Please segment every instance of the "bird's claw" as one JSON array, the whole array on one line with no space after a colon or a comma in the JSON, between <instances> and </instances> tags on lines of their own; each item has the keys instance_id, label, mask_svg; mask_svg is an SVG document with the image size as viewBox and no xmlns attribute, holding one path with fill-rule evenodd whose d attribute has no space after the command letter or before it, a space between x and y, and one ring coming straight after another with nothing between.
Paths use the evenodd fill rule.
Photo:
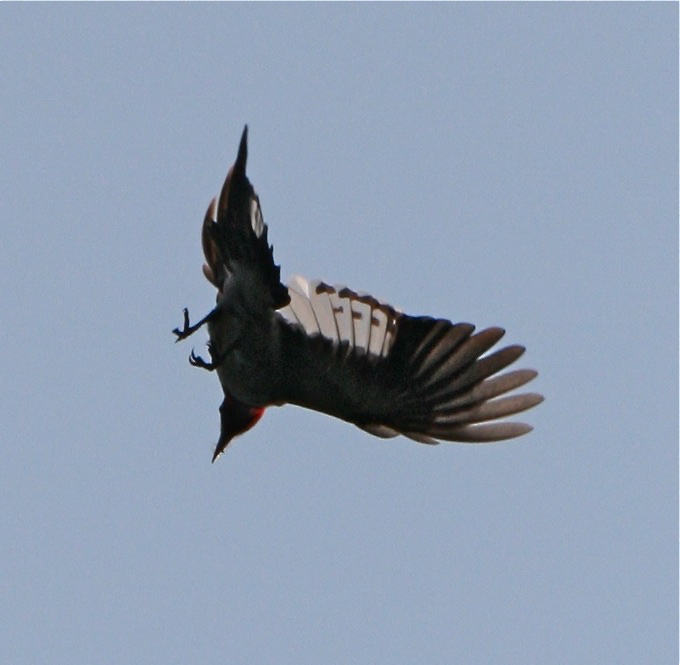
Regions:
<instances>
[{"instance_id":1,"label":"bird's claw","mask_svg":"<svg viewBox=\"0 0 680 665\"><path fill-rule=\"evenodd\" d=\"M193 350L192 350L189 357L189 361L192 366L202 368L211 371L215 370L218 364L219 363L205 361L202 357L196 356Z\"/></svg>"},{"instance_id":2,"label":"bird's claw","mask_svg":"<svg viewBox=\"0 0 680 665\"><path fill-rule=\"evenodd\" d=\"M208 348L211 358L211 362L207 362L201 356L196 356L193 349L189 357L189 361L192 366L199 367L211 371L215 370L224 360L227 354L217 354L212 343L213 342L208 342Z\"/></svg>"},{"instance_id":3,"label":"bird's claw","mask_svg":"<svg viewBox=\"0 0 680 665\"><path fill-rule=\"evenodd\" d=\"M176 335L177 339L174 341L178 342L186 338L191 335L194 331L190 325L188 309L184 307L183 312L183 328L180 330L179 326L171 331Z\"/></svg>"},{"instance_id":4,"label":"bird's claw","mask_svg":"<svg viewBox=\"0 0 680 665\"><path fill-rule=\"evenodd\" d=\"M176 342L184 339L188 337L205 324L214 319L218 314L218 308L216 307L203 318L194 325L190 325L188 309L186 308L183 309L183 329L176 328L172 331L177 337Z\"/></svg>"}]
</instances>

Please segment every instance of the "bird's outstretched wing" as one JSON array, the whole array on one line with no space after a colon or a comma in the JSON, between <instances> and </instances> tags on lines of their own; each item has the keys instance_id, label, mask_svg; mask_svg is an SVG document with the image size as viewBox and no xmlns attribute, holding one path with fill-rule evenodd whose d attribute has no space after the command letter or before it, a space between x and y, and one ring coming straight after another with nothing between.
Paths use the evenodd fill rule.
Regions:
<instances>
[{"instance_id":1,"label":"bird's outstretched wing","mask_svg":"<svg viewBox=\"0 0 680 665\"><path fill-rule=\"evenodd\" d=\"M207 279L216 286L221 295L226 278L233 273L245 273L264 289L260 297L268 297L269 304L276 309L288 303L287 289L280 281L280 268L274 261L272 248L268 242L268 228L263 219L259 199L246 174L247 150L247 125L243 131L236 160L228 173L217 201L213 199L208 207L202 229L202 243L206 261L203 271Z\"/></svg>"},{"instance_id":2,"label":"bird's outstretched wing","mask_svg":"<svg viewBox=\"0 0 680 665\"><path fill-rule=\"evenodd\" d=\"M540 394L513 392L536 377L535 370L523 369L500 373L523 355L524 347L513 345L492 351L505 332L496 326L475 333L473 325L432 318L408 316L369 295L299 277L293 278L286 287L280 280L280 267L275 264L258 197L246 175L247 127L243 131L236 161L229 171L218 199L210 203L202 228L202 242L205 255L204 276L217 288L216 307L192 326L185 308L183 327L172 331L181 341L207 323L210 336L211 363L191 354L190 363L217 372L225 397L221 407L221 433L213 458L220 454L233 438L253 427L266 406L293 403L343 419L375 435L387 438L401 434L423 443L442 441L491 442L519 436L531 430L527 424L503 420L542 402Z\"/></svg>"},{"instance_id":3,"label":"bird's outstretched wing","mask_svg":"<svg viewBox=\"0 0 680 665\"><path fill-rule=\"evenodd\" d=\"M388 438L402 434L423 444L440 441L491 442L519 436L532 430L527 424L502 420L542 402L542 397L536 393L507 394L532 380L536 375L535 370L521 369L498 374L518 359L524 351L523 346L511 345L486 354L505 334L501 328L493 327L474 333L474 325L426 317L408 316L369 295L356 293L347 288L294 277L288 283L290 303L277 312L281 337L283 386L280 400L323 412L348 421L377 436Z\"/></svg>"}]
</instances>

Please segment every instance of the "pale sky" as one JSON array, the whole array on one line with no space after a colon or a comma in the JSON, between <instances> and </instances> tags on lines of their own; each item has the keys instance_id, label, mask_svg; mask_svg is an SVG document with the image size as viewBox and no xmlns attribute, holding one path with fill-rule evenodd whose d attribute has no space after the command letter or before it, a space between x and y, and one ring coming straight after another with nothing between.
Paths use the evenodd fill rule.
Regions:
<instances>
[{"instance_id":1,"label":"pale sky","mask_svg":"<svg viewBox=\"0 0 680 665\"><path fill-rule=\"evenodd\" d=\"M0 571L0 662L28 664L216 663L377 664L677 663L678 7L676 3L475 3L467 4L63 4L0 5L1 246L0 407L3 436ZM409 312L507 328L506 341L528 347L521 364L541 372L531 387L547 400L525 416L536 430L520 440L491 446L424 446L402 439L381 441L343 422L292 407L269 409L260 423L211 466L221 393L216 376L188 366L189 350L205 353L205 332L176 345L171 332L186 305L196 317L211 309L215 291L201 275L200 225L209 199L218 193L246 122L250 129L249 175L258 192L284 279L295 272L371 293Z\"/></svg>"}]
</instances>

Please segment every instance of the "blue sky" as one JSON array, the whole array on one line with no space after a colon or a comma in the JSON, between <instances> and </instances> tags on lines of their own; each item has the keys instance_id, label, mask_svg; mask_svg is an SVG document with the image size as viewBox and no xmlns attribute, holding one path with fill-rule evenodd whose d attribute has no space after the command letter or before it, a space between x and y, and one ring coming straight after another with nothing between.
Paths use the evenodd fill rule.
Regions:
<instances>
[{"instance_id":1,"label":"blue sky","mask_svg":"<svg viewBox=\"0 0 680 665\"><path fill-rule=\"evenodd\" d=\"M1 244L0 409L3 424L0 661L8 663L580 663L672 662L677 656L677 499L678 7L676 3L474 4L408 5L229 4L7 5L0 7ZM215 294L201 274L200 224L207 202L218 192L246 121L250 128L249 168L284 276L299 273L369 292L408 311L507 328L507 340L528 346L523 365L540 370L533 385L547 400L528 415L536 430L522 440L491 446L423 446L401 439L382 442L342 422L292 407L268 410L260 424L211 466L221 394L216 377L188 366L191 343L204 352L205 333L176 346L170 331L181 322L182 306L197 315L210 309Z\"/></svg>"}]
</instances>

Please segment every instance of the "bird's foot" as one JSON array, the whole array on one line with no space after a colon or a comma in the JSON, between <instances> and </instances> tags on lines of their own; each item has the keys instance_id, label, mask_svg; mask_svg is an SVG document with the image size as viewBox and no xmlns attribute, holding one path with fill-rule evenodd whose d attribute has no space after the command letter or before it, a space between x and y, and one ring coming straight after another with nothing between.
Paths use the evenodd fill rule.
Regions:
<instances>
[{"instance_id":1,"label":"bird's foot","mask_svg":"<svg viewBox=\"0 0 680 665\"><path fill-rule=\"evenodd\" d=\"M189 357L189 361L192 366L199 367L211 371L215 370L225 359L226 354L217 354L214 349L213 345L209 341L208 346L211 358L211 362L205 361L201 356L196 356L193 349Z\"/></svg>"},{"instance_id":2,"label":"bird's foot","mask_svg":"<svg viewBox=\"0 0 680 665\"><path fill-rule=\"evenodd\" d=\"M184 320L182 329L178 328L173 329L173 333L178 338L174 341L178 342L188 337L192 334L212 318L215 316L216 310L215 308L207 315L197 323L193 325L190 325L188 309L184 307L183 312L183 316Z\"/></svg>"}]
</instances>

